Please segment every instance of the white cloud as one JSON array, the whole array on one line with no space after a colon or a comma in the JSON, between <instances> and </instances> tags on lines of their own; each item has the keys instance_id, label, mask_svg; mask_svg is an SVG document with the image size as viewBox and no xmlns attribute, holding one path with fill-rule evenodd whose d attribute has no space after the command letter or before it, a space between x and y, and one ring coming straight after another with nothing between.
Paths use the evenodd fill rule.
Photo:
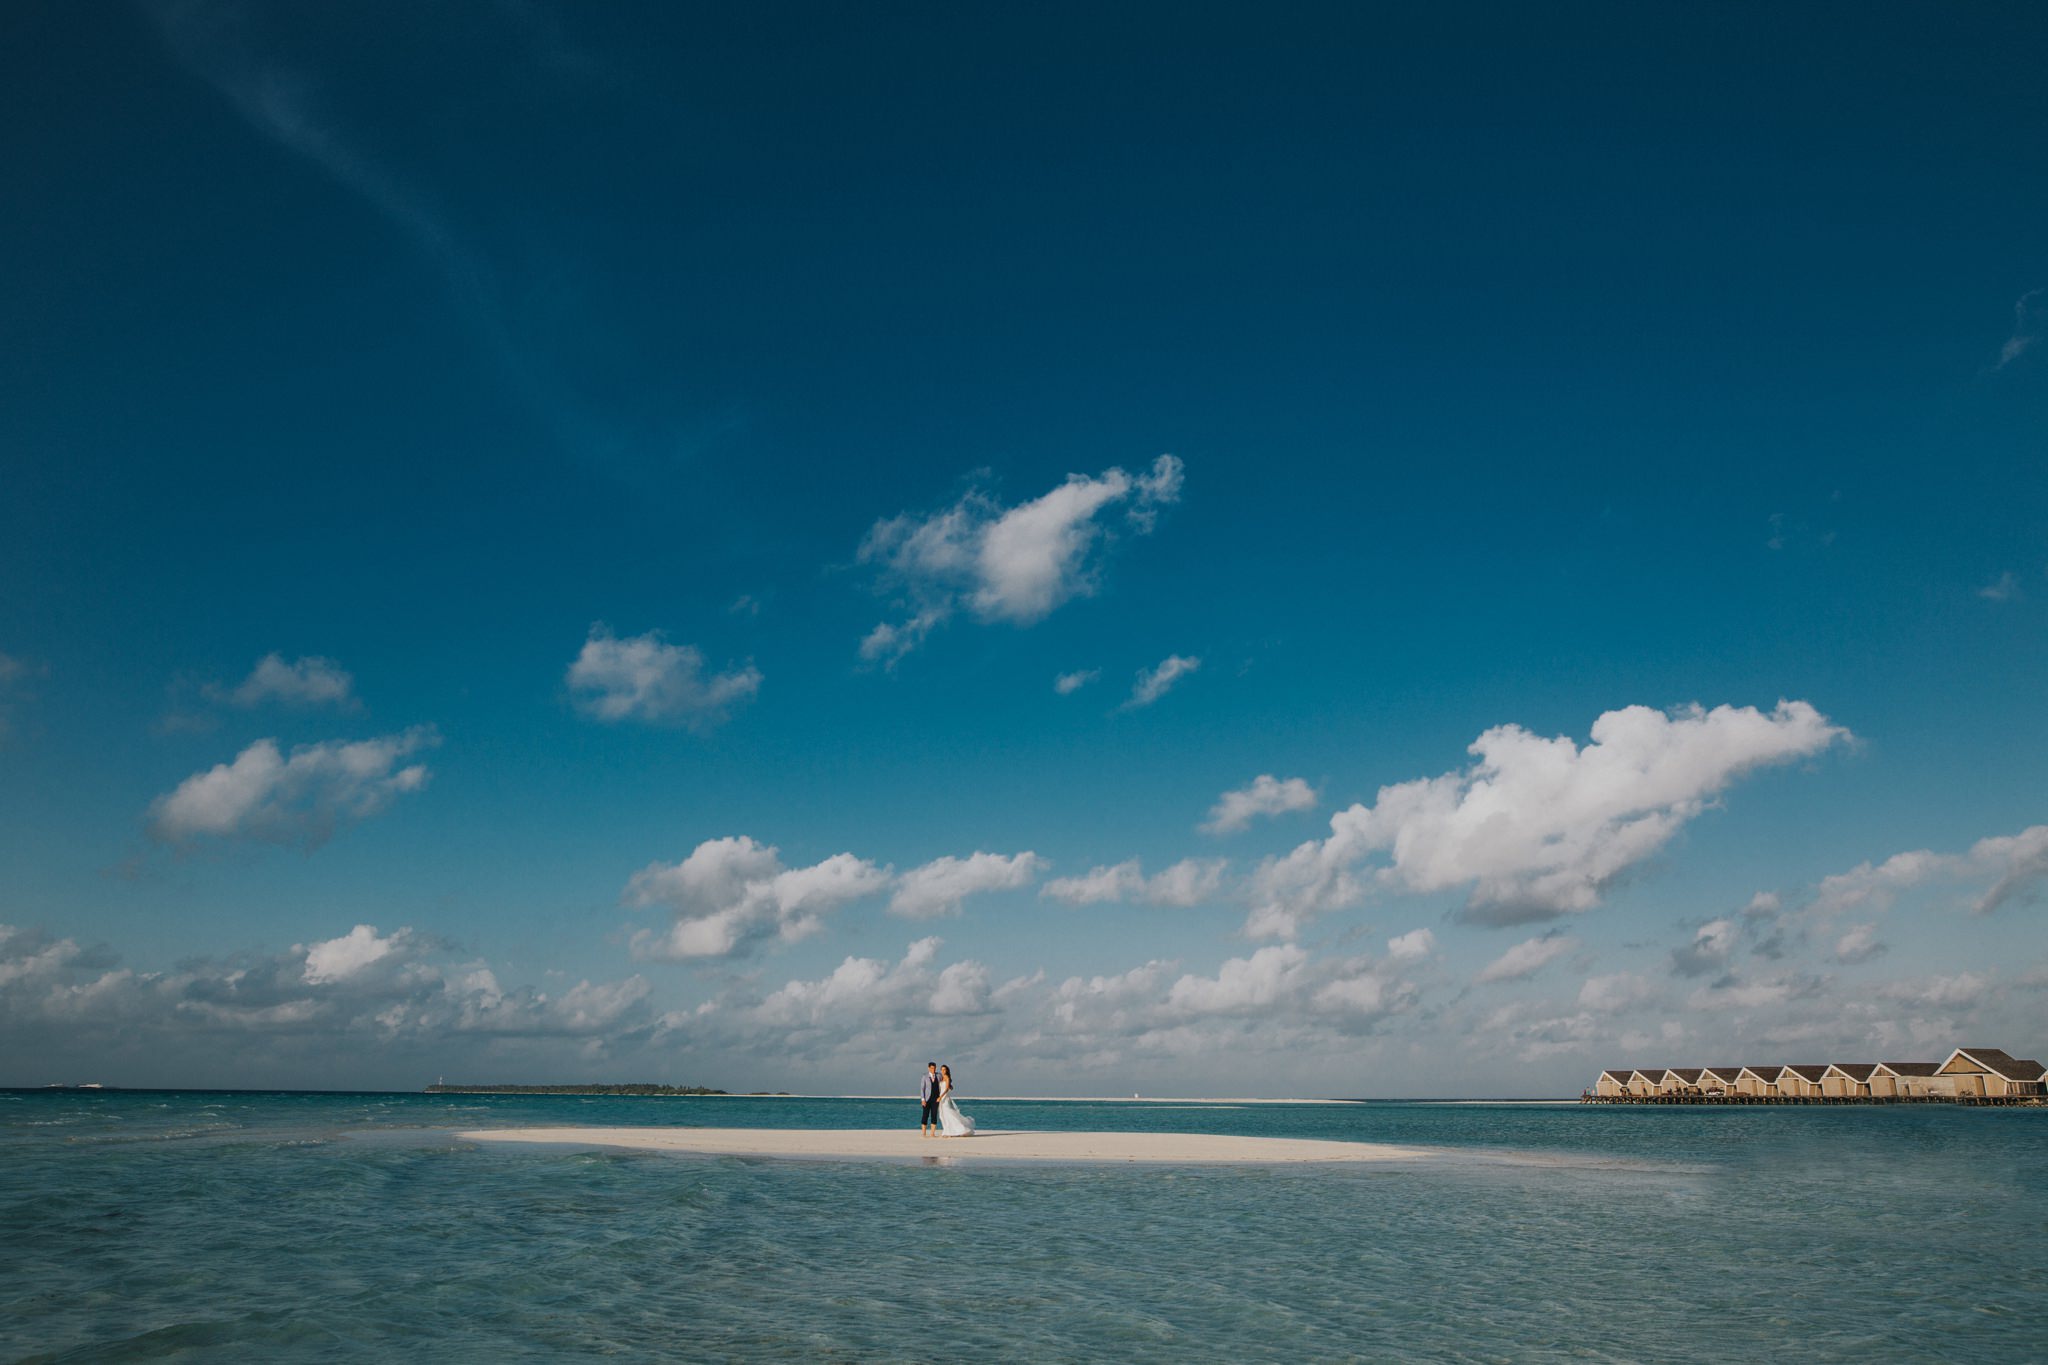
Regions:
<instances>
[{"instance_id":1,"label":"white cloud","mask_svg":"<svg viewBox=\"0 0 2048 1365\"><path fill-rule=\"evenodd\" d=\"M1887 945L1877 940L1875 923L1866 923L1853 926L1838 939L1835 949L1836 960L1848 965L1862 963L1888 951Z\"/></svg>"},{"instance_id":2,"label":"white cloud","mask_svg":"<svg viewBox=\"0 0 2048 1365\"><path fill-rule=\"evenodd\" d=\"M1187 908L1213 897L1219 889L1228 864L1226 859L1188 859L1179 860L1145 881L1141 898L1151 904Z\"/></svg>"},{"instance_id":3,"label":"white cloud","mask_svg":"<svg viewBox=\"0 0 2048 1365\"><path fill-rule=\"evenodd\" d=\"M1821 977L1803 973L1780 973L1773 976L1739 979L1731 975L1694 989L1687 1003L1694 1009L1705 1011L1734 1011L1751 1012L1776 1010L1803 1000L1811 1001L1822 996L1829 983Z\"/></svg>"},{"instance_id":4,"label":"white cloud","mask_svg":"<svg viewBox=\"0 0 2048 1365\"><path fill-rule=\"evenodd\" d=\"M1299 993L1309 958L1307 952L1292 943L1259 948L1249 957L1226 960L1214 978L1185 975L1175 982L1167 994L1167 1008L1180 1013L1205 1015L1236 1014L1265 1009L1286 995Z\"/></svg>"},{"instance_id":5,"label":"white cloud","mask_svg":"<svg viewBox=\"0 0 2048 1365\"><path fill-rule=\"evenodd\" d=\"M624 900L635 906L663 905L673 912L674 921L665 933L641 932L633 940L634 953L645 958L679 960L727 957L773 937L791 943L821 930L823 916L852 901L881 891L889 882L889 872L849 853L839 853L807 867L784 868L777 849L742 836L704 840L679 864L653 863L632 876L625 889Z\"/></svg>"},{"instance_id":6,"label":"white cloud","mask_svg":"<svg viewBox=\"0 0 2048 1365\"><path fill-rule=\"evenodd\" d=\"M1123 705L1126 710L1149 706L1165 695L1180 679L1197 671L1201 665L1201 658L1170 655L1153 668L1139 671L1131 695Z\"/></svg>"},{"instance_id":7,"label":"white cloud","mask_svg":"<svg viewBox=\"0 0 2048 1365\"><path fill-rule=\"evenodd\" d=\"M1677 976L1694 977L1725 970L1741 939L1741 926L1731 919L1718 918L1700 927L1690 943L1672 951L1672 970Z\"/></svg>"},{"instance_id":8,"label":"white cloud","mask_svg":"<svg viewBox=\"0 0 2048 1365\"><path fill-rule=\"evenodd\" d=\"M1060 674L1055 678L1053 686L1056 693L1060 695L1070 695L1081 688L1096 680L1100 675L1100 669L1091 669Z\"/></svg>"},{"instance_id":9,"label":"white cloud","mask_svg":"<svg viewBox=\"0 0 2048 1365\"><path fill-rule=\"evenodd\" d=\"M1145 877L1139 860L1133 859L1115 865L1099 866L1083 875L1049 880L1042 889L1041 895L1072 905L1131 902L1187 908L1195 905L1217 894L1228 862L1224 860L1183 859L1149 878Z\"/></svg>"},{"instance_id":10,"label":"white cloud","mask_svg":"<svg viewBox=\"0 0 2048 1365\"><path fill-rule=\"evenodd\" d=\"M932 629L943 622L950 614L949 610L930 608L918 612L908 620L898 624L878 623L863 639L859 648L860 658L870 662L879 661L891 666L902 657L921 645Z\"/></svg>"},{"instance_id":11,"label":"white cloud","mask_svg":"<svg viewBox=\"0 0 2048 1365\"><path fill-rule=\"evenodd\" d=\"M2036 825L2011 836L1996 836L1979 840L1972 848L1969 859L1972 868L1993 875L1994 883L1977 901L1974 908L1978 913L1990 913L2016 900L2029 899L2036 884L2048 877L2048 825Z\"/></svg>"},{"instance_id":12,"label":"white cloud","mask_svg":"<svg viewBox=\"0 0 2048 1365\"><path fill-rule=\"evenodd\" d=\"M1977 590L1977 595L1986 600L2003 603L2014 600L2019 594L2019 585L2016 576L2009 570L2002 573L1995 579Z\"/></svg>"},{"instance_id":13,"label":"white cloud","mask_svg":"<svg viewBox=\"0 0 2048 1365\"><path fill-rule=\"evenodd\" d=\"M1029 885L1047 865L1045 860L1028 851L1009 856L977 851L964 858L947 855L904 873L899 879L888 906L889 913L920 920L958 913L966 896L993 891L1015 889Z\"/></svg>"},{"instance_id":14,"label":"white cloud","mask_svg":"<svg viewBox=\"0 0 2048 1365\"><path fill-rule=\"evenodd\" d=\"M1992 990L1992 979L1983 972L1964 972L1891 982L1877 988L1877 994L1886 1001L1921 1009L1950 1010L1974 1005L1984 1000Z\"/></svg>"},{"instance_id":15,"label":"white cloud","mask_svg":"<svg viewBox=\"0 0 2048 1365\"><path fill-rule=\"evenodd\" d=\"M308 655L287 663L280 654L273 652L260 659L246 678L230 690L208 686L206 694L246 709L272 702L298 707L330 705L346 711L360 710L352 676L331 660Z\"/></svg>"},{"instance_id":16,"label":"white cloud","mask_svg":"<svg viewBox=\"0 0 2048 1365\"><path fill-rule=\"evenodd\" d=\"M2048 878L2048 824L2032 826L2014 835L1981 838L1964 854L1944 854L1925 849L1897 853L1879 864L1865 862L1848 871L1824 877L1816 889L1812 909L1825 918L1851 910L1887 910L1903 891L1938 881L1989 883L1972 904L1978 914L1990 913L2011 902L2030 896L2038 883Z\"/></svg>"},{"instance_id":17,"label":"white cloud","mask_svg":"<svg viewBox=\"0 0 2048 1365\"><path fill-rule=\"evenodd\" d=\"M1127 514L1128 520L1142 533L1148 533L1155 527L1158 509L1178 503L1184 482L1184 463L1173 455L1161 455L1155 459L1150 469L1136 476L1134 486L1135 498Z\"/></svg>"},{"instance_id":18,"label":"white cloud","mask_svg":"<svg viewBox=\"0 0 2048 1365\"><path fill-rule=\"evenodd\" d=\"M865 1031L878 1025L906 1025L915 1020L980 1015L991 1009L990 975L986 967L968 960L933 970L941 939L931 936L912 943L901 960L894 964L849 955L830 975L814 980L792 980L772 993L751 1012L754 1021L776 1028L813 1028L845 1033Z\"/></svg>"},{"instance_id":19,"label":"white cloud","mask_svg":"<svg viewBox=\"0 0 2048 1365\"><path fill-rule=\"evenodd\" d=\"M1848 735L1804 701L1781 701L1771 713L1751 707L1687 707L1668 713L1636 705L1599 716L1583 749L1568 737L1543 738L1512 724L1485 731L1468 749L1478 760L1463 770L1381 788L1374 805L1357 804L1331 817L1331 835L1264 863L1251 880L1252 911L1246 930L1256 935L1290 935L1309 916L1357 904L1369 886L1426 893L1469 887L1466 918L1489 923L1527 922L1591 909L1615 879L1655 853L1736 779L1758 768L1818 753ZM1384 853L1387 862L1367 871L1367 860Z\"/></svg>"},{"instance_id":20,"label":"white cloud","mask_svg":"<svg viewBox=\"0 0 2048 1365\"><path fill-rule=\"evenodd\" d=\"M50 940L47 936L0 923L0 989L19 981L34 981L51 977L70 966L82 956L82 949L72 939Z\"/></svg>"},{"instance_id":21,"label":"white cloud","mask_svg":"<svg viewBox=\"0 0 2048 1365\"><path fill-rule=\"evenodd\" d=\"M381 938L373 925L359 924L347 935L306 946L303 978L307 983L316 985L348 980L406 950L412 937L411 930L402 928Z\"/></svg>"},{"instance_id":22,"label":"white cloud","mask_svg":"<svg viewBox=\"0 0 2048 1365\"><path fill-rule=\"evenodd\" d=\"M1255 818L1312 809L1318 800L1315 789L1303 778L1278 779L1269 774L1259 774L1248 787L1222 793L1209 813L1209 819L1199 827L1202 832L1214 835L1230 834L1245 829Z\"/></svg>"},{"instance_id":23,"label":"white cloud","mask_svg":"<svg viewBox=\"0 0 2048 1365\"><path fill-rule=\"evenodd\" d=\"M1118 472L1103 479L1076 478L1033 501L1008 510L982 531L975 564L978 581L970 598L974 610L985 619L1031 625L1086 587L1080 572L1087 552L1100 533L1094 518L1105 505L1123 499L1130 485Z\"/></svg>"},{"instance_id":24,"label":"white cloud","mask_svg":"<svg viewBox=\"0 0 2048 1365\"><path fill-rule=\"evenodd\" d=\"M567 671L566 683L578 708L590 717L609 722L632 720L705 726L721 721L731 705L756 695L763 676L751 664L706 678L702 653L693 646L667 644L659 631L621 639L601 623L592 626L582 649Z\"/></svg>"},{"instance_id":25,"label":"white cloud","mask_svg":"<svg viewBox=\"0 0 2048 1365\"><path fill-rule=\"evenodd\" d=\"M0 1036L55 1062L59 1075L121 1063L143 1084L190 1076L214 1084L257 1076L373 1079L375 1073L345 1070L397 1057L404 1072L494 1058L559 1057L547 1047L571 1042L586 1059L632 1040L651 1025L644 1003L650 987L640 976L612 983L582 982L558 995L525 987L505 989L483 964L435 962L433 942L404 928L383 935L367 924L338 937L274 954L238 953L226 959L188 959L167 972L120 967L107 951L0 925Z\"/></svg>"},{"instance_id":26,"label":"white cloud","mask_svg":"<svg viewBox=\"0 0 2048 1365\"><path fill-rule=\"evenodd\" d=\"M1552 934L1529 939L1513 946L1479 972L1475 980L1481 983L1491 983L1526 979L1576 946L1576 941L1567 936Z\"/></svg>"},{"instance_id":27,"label":"white cloud","mask_svg":"<svg viewBox=\"0 0 2048 1365\"><path fill-rule=\"evenodd\" d=\"M1428 928L1418 928L1388 940L1388 956L1395 961L1418 961L1426 958L1435 950L1436 942L1434 935Z\"/></svg>"},{"instance_id":28,"label":"white cloud","mask_svg":"<svg viewBox=\"0 0 2048 1365\"><path fill-rule=\"evenodd\" d=\"M1221 1059L1256 1056L1265 1075L1275 1063L1296 1064L1309 1055L1321 1058L1324 1077L1331 1062L1356 1066L1364 1054L1361 1036L1376 1033L1417 1004L1418 988L1399 976L1399 960L1355 957L1314 958L1296 944L1270 946L1220 964L1214 975L1177 973L1173 963L1156 959L1122 973L1067 978L1034 1012L1031 1002L1019 1001L1013 1011L1020 1016L999 1033L1006 1055L1026 1054L1055 1081L1079 1069L1127 1079L1160 1074L1162 1068L1185 1068L1196 1093L1216 1094Z\"/></svg>"},{"instance_id":29,"label":"white cloud","mask_svg":"<svg viewBox=\"0 0 2048 1365\"><path fill-rule=\"evenodd\" d=\"M417 727L399 734L355 742L332 741L295 747L287 758L271 738L248 745L233 761L193 775L151 804L151 831L161 840L178 843L204 836L318 845L344 824L358 822L382 812L401 795L423 789L430 775L425 764L400 765L406 757L440 742L431 727Z\"/></svg>"},{"instance_id":30,"label":"white cloud","mask_svg":"<svg viewBox=\"0 0 2048 1365\"><path fill-rule=\"evenodd\" d=\"M1817 888L1814 909L1825 915L1866 907L1881 910L1889 907L1899 891L1924 883L1943 874L1953 866L1953 860L1924 849L1895 855L1878 865L1866 862L1846 872L1826 876Z\"/></svg>"},{"instance_id":31,"label":"white cloud","mask_svg":"<svg viewBox=\"0 0 2048 1365\"><path fill-rule=\"evenodd\" d=\"M1414 986L1393 974L1394 960L1375 963L1365 958L1332 959L1317 963L1299 945L1285 944L1260 948L1247 957L1225 960L1214 977L1183 975L1169 988L1161 1017L1172 1022L1226 1018L1322 1020L1353 1024L1374 1021L1409 1009L1417 998Z\"/></svg>"},{"instance_id":32,"label":"white cloud","mask_svg":"<svg viewBox=\"0 0 2048 1365\"><path fill-rule=\"evenodd\" d=\"M2002 369L2018 360L2036 345L2048 320L2048 289L2035 289L2022 295L2015 303L2013 331L2002 346L1999 357L1994 369Z\"/></svg>"},{"instance_id":33,"label":"white cloud","mask_svg":"<svg viewBox=\"0 0 2048 1365\"><path fill-rule=\"evenodd\" d=\"M1648 1001L1654 995L1654 987L1644 976L1631 973L1616 973L1589 977L1582 986L1577 999L1580 1008L1598 1013L1617 1013L1632 1009Z\"/></svg>"},{"instance_id":34,"label":"white cloud","mask_svg":"<svg viewBox=\"0 0 2048 1365\"><path fill-rule=\"evenodd\" d=\"M1068 600L1095 592L1099 568L1097 550L1109 535L1102 516L1111 507L1124 505L1127 522L1140 534L1151 531L1158 508L1178 501L1184 471L1178 458L1161 454L1149 471L1135 477L1118 467L1093 477L1078 474L1039 498L1007 508L982 491L971 491L949 508L926 516L901 515L875 523L862 542L857 559L876 568L879 588L898 596L909 615L901 622L879 624L861 643L862 658L892 664L922 643L931 630L964 609L980 620L1026 626L1039 621Z\"/></svg>"}]
</instances>

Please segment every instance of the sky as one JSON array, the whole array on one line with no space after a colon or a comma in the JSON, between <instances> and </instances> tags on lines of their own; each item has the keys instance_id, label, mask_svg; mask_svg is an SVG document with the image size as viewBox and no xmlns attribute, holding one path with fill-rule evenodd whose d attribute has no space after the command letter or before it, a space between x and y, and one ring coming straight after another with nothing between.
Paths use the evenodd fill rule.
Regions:
<instances>
[{"instance_id":1,"label":"sky","mask_svg":"<svg viewBox=\"0 0 2048 1365\"><path fill-rule=\"evenodd\" d=\"M952 1062L966 1094L1575 1095L1602 1067L1938 1058L1962 1043L2040 1056L2048 1010L2048 566L2047 16L2032 10L1429 7L1033 6L308 5L179 0L95 7L16 5L0 72L0 674L0 1083L411 1089L428 1082L648 1081L823 1093L908 1093L927 1057Z\"/></svg>"}]
</instances>

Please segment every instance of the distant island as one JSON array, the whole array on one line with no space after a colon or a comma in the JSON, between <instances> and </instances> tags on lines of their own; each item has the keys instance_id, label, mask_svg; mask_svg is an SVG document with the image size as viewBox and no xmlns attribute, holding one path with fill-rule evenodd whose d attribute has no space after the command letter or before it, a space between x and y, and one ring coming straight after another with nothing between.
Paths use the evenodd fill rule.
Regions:
<instances>
[{"instance_id":1,"label":"distant island","mask_svg":"<svg viewBox=\"0 0 2048 1365\"><path fill-rule=\"evenodd\" d=\"M486 1084L474 1085L435 1083L424 1088L427 1094L524 1094L666 1097L673 1096L716 1096L729 1094L724 1090L698 1086L678 1086L640 1083L620 1084L570 1084L552 1085Z\"/></svg>"}]
</instances>

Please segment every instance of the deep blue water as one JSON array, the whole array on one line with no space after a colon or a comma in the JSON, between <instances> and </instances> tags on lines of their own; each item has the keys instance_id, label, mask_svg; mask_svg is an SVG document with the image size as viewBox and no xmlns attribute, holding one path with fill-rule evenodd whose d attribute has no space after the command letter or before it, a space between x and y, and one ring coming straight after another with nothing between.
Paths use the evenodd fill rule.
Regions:
<instances>
[{"instance_id":1,"label":"deep blue water","mask_svg":"<svg viewBox=\"0 0 2048 1365\"><path fill-rule=\"evenodd\" d=\"M915 1105L899 1101L0 1091L0 1358L11 1360L650 1357L683 1359L1548 1360L2040 1360L2048 1355L2048 1110L1685 1108L1396 1104L1222 1107L972 1101L964 1106L987 1127L1176 1130L1401 1142L1455 1151L1455 1158L1387 1166L1262 1168L794 1162L463 1146L445 1135L459 1128L546 1122L839 1127L915 1125Z\"/></svg>"}]
</instances>

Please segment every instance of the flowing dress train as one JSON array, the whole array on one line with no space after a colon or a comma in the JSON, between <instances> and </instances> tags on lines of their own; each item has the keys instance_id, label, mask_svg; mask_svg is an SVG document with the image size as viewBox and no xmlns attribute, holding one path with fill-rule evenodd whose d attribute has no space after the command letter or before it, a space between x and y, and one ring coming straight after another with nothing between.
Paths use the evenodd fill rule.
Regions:
<instances>
[{"instance_id":1,"label":"flowing dress train","mask_svg":"<svg viewBox=\"0 0 2048 1365\"><path fill-rule=\"evenodd\" d=\"M942 1135L949 1137L971 1136L975 1131L975 1124L972 1118L963 1114L953 1100L950 1085L942 1090L938 1109Z\"/></svg>"}]
</instances>

